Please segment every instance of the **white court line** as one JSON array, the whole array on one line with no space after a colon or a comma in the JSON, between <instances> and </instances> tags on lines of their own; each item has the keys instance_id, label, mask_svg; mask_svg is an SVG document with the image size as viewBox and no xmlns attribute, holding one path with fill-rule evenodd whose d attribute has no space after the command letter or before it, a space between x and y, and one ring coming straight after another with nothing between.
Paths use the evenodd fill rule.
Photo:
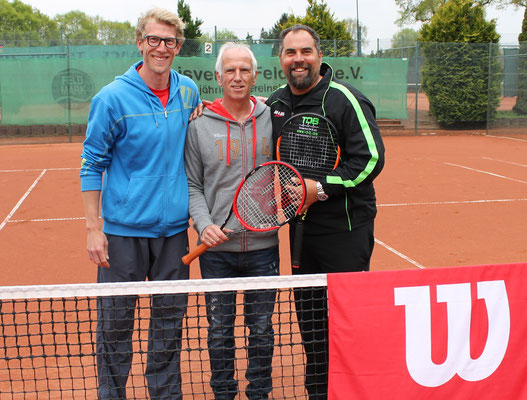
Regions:
<instances>
[{"instance_id":1,"label":"white court line","mask_svg":"<svg viewBox=\"0 0 527 400\"><path fill-rule=\"evenodd\" d=\"M395 249L376 238L375 237L375 242L384 247L393 253L402 258L408 262L421 269L425 269L427 267L425 267L416 261L403 254Z\"/></svg>"},{"instance_id":2,"label":"white court line","mask_svg":"<svg viewBox=\"0 0 527 400\"><path fill-rule=\"evenodd\" d=\"M414 206L441 205L468 204L495 203L508 202L516 202L527 201L527 198L520 198L518 199L504 199L482 200L455 201L433 202L425 202L403 203L395 203L377 204L377 207L397 207ZM68 221L81 220L85 220L85 217L64 217L60 218L50 218L44 219L44 218L24 220L16 220L12 219L6 222L11 223L41 222Z\"/></svg>"},{"instance_id":3,"label":"white court line","mask_svg":"<svg viewBox=\"0 0 527 400\"><path fill-rule=\"evenodd\" d=\"M380 207L409 206L430 205L441 205L464 204L489 203L502 202L527 201L527 197L522 199L507 199L485 200L461 201L435 202L409 203L378 204L377 206ZM416 261L396 250L392 247L383 242L376 238L375 237L375 242L384 247L391 252L402 258L412 264L421 269L427 268L420 264Z\"/></svg>"},{"instance_id":4,"label":"white court line","mask_svg":"<svg viewBox=\"0 0 527 400\"><path fill-rule=\"evenodd\" d=\"M4 173L21 172L29 172L42 171L41 167L37 169L25 169L5 170L0 170L0 173ZM80 168L48 168L47 171L59 171L76 170L80 170Z\"/></svg>"},{"instance_id":5,"label":"white court line","mask_svg":"<svg viewBox=\"0 0 527 400\"><path fill-rule=\"evenodd\" d=\"M521 198L517 199L504 199L482 200L478 200L456 201L432 202L426 202L404 203L395 203L379 204L376 206L381 207L407 206L432 205L442 205L465 204L470 204L487 203L510 202L523 201L527 201L527 198Z\"/></svg>"},{"instance_id":6,"label":"white court line","mask_svg":"<svg viewBox=\"0 0 527 400\"><path fill-rule=\"evenodd\" d=\"M526 164L522 164L509 161L496 159L488 157L481 157L484 159L493 161L498 162L505 163L511 165L523 167L527 167L527 165Z\"/></svg>"},{"instance_id":7,"label":"white court line","mask_svg":"<svg viewBox=\"0 0 527 400\"><path fill-rule=\"evenodd\" d=\"M476 172L477 172L490 175L496 177L504 179L521 183L527 184L527 182L525 181L520 180L504 176L490 172L472 168L465 166L462 165L445 162L444 164L461 168Z\"/></svg>"},{"instance_id":8,"label":"white court line","mask_svg":"<svg viewBox=\"0 0 527 400\"><path fill-rule=\"evenodd\" d=\"M15 223L34 222L46 222L65 221L84 220L87 218L83 217L65 217L63 218L56 218L40 219L20 220L9 220L8 223Z\"/></svg>"},{"instance_id":9,"label":"white court line","mask_svg":"<svg viewBox=\"0 0 527 400\"><path fill-rule=\"evenodd\" d=\"M44 169L39 176L33 183L30 187L18 202L8 215L0 225L0 231L1 231L14 214L25 200L33 189L37 184L39 181L47 171L48 170Z\"/></svg>"},{"instance_id":10,"label":"white court line","mask_svg":"<svg viewBox=\"0 0 527 400\"><path fill-rule=\"evenodd\" d=\"M527 139L518 138L505 136L487 135L484 136L489 137L501 139L515 140L516 141L527 142Z\"/></svg>"}]
</instances>

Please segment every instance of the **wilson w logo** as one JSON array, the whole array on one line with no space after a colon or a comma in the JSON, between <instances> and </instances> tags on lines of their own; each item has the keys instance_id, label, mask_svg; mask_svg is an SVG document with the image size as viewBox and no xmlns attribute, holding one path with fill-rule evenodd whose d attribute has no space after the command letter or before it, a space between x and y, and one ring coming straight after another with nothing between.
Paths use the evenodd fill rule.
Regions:
<instances>
[{"instance_id":1,"label":"wilson w logo","mask_svg":"<svg viewBox=\"0 0 527 400\"><path fill-rule=\"evenodd\" d=\"M405 306L406 344L406 362L409 373L415 382L425 387L437 387L443 385L457 374L466 381L477 381L485 379L494 373L504 358L510 337L510 314L508 297L504 281L477 282L477 299L484 299L488 317L488 330L487 341L483 351L479 358L473 360L470 355L470 329L472 313L472 304L470 283L437 285L437 301L447 303L448 338L447 343L447 357L443 364L436 364L432 361L430 286L408 287L394 288L395 306Z\"/></svg>"}]
</instances>

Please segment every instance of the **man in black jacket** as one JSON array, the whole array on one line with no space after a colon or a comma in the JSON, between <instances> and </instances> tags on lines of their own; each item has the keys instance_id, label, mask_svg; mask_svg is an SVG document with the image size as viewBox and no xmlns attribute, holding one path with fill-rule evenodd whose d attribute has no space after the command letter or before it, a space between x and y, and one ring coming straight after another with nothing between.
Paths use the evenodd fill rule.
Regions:
<instances>
[{"instance_id":1,"label":"man in black jacket","mask_svg":"<svg viewBox=\"0 0 527 400\"><path fill-rule=\"evenodd\" d=\"M303 112L316 112L329 118L337 129L338 143L341 149L341 159L337 168L319 182L306 179L307 193L305 209L309 208L305 219L300 268L293 268L293 274L302 274L368 271L374 244L374 219L376 215L376 200L373 181L382 170L384 163L384 146L376 123L374 106L364 95L350 85L334 78L332 68L327 64L323 63L319 37L313 29L303 25L295 25L281 32L280 38L279 61L282 69L289 83L275 92L266 100L271 109L274 141L278 139L283 124L291 115ZM295 289L297 314L307 357L305 384L311 400L327 399L328 365L328 352L327 297L325 288ZM290 230L290 244L294 244L295 230L294 223Z\"/></svg>"}]
</instances>

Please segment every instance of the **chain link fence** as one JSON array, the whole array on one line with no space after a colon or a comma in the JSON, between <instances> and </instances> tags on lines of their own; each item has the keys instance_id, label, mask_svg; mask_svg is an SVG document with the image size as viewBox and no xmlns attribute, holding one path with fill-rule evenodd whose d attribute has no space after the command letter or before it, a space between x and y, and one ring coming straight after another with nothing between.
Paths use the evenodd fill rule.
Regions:
<instances>
[{"instance_id":1,"label":"chain link fence","mask_svg":"<svg viewBox=\"0 0 527 400\"><path fill-rule=\"evenodd\" d=\"M527 134L527 84L527 42L516 45L503 45L488 43L416 43L410 46L388 48L377 51L376 57L390 58L396 57L408 60L408 120L403 122L407 128L413 127L415 134L424 134L448 130L454 132L462 132L466 130L491 134Z\"/></svg>"},{"instance_id":2,"label":"chain link fence","mask_svg":"<svg viewBox=\"0 0 527 400\"><path fill-rule=\"evenodd\" d=\"M334 67L337 77L349 82L367 95L376 106L381 130L385 134L430 134L442 132L463 132L467 130L485 133L525 133L527 126L527 42L517 46L502 46L495 44L426 43L382 49L378 40L377 50L367 55L362 52L357 42L332 40L321 42L324 59ZM91 98L103 86L127 70L133 62L141 59L135 43L107 45L58 39L45 43L40 39L0 38L0 136L65 136L83 135ZM179 72L189 76L197 82L203 99L213 99L222 95L215 81L213 65L220 47L225 41L186 40L172 67ZM276 40L246 40L257 58L260 72L255 94L266 96L286 81L278 62L278 44Z\"/></svg>"}]
</instances>

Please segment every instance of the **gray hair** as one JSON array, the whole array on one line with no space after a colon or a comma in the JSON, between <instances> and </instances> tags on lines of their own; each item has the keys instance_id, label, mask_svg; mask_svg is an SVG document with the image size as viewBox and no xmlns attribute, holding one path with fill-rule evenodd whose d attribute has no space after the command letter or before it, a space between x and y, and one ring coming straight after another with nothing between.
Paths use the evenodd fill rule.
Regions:
<instances>
[{"instance_id":1,"label":"gray hair","mask_svg":"<svg viewBox=\"0 0 527 400\"><path fill-rule=\"evenodd\" d=\"M257 61L251 49L248 45L241 43L231 42L227 42L220 48L218 56L216 62L215 66L215 70L221 78L223 71L223 56L226 51L233 48L240 48L246 50L251 58L252 70L253 77L255 76L257 69Z\"/></svg>"}]
</instances>

